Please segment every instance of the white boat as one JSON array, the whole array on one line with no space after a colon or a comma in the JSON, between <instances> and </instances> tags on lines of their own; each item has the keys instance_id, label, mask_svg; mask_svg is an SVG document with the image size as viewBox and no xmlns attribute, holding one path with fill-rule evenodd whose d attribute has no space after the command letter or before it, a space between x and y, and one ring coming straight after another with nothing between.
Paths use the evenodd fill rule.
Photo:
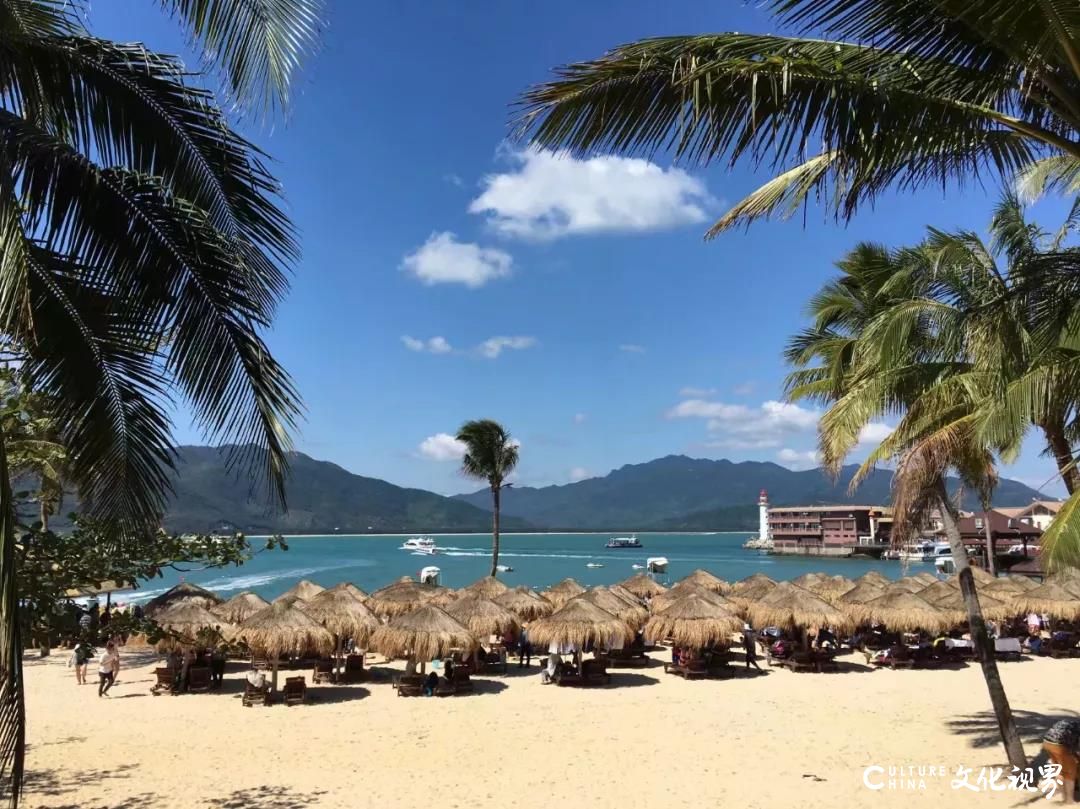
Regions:
<instances>
[{"instance_id":1,"label":"white boat","mask_svg":"<svg viewBox=\"0 0 1080 809\"><path fill-rule=\"evenodd\" d=\"M434 586L438 586L441 572L440 568L433 566L423 567L419 575L419 580L422 584Z\"/></svg>"},{"instance_id":2,"label":"white boat","mask_svg":"<svg viewBox=\"0 0 1080 809\"><path fill-rule=\"evenodd\" d=\"M635 534L628 537L611 537L605 546L608 549L620 549L639 548L643 547Z\"/></svg>"},{"instance_id":3,"label":"white boat","mask_svg":"<svg viewBox=\"0 0 1080 809\"><path fill-rule=\"evenodd\" d=\"M636 564L632 564L632 569L636 570L640 570L645 569L645 565Z\"/></svg>"},{"instance_id":4,"label":"white boat","mask_svg":"<svg viewBox=\"0 0 1080 809\"><path fill-rule=\"evenodd\" d=\"M903 561L934 561L939 555L938 550L939 546L943 546L947 552L949 547L947 543L940 543L929 540L923 540L904 547L899 550L897 558Z\"/></svg>"},{"instance_id":5,"label":"white boat","mask_svg":"<svg viewBox=\"0 0 1080 809\"><path fill-rule=\"evenodd\" d=\"M598 563L591 562L586 564L587 569L588 568L601 568L605 565Z\"/></svg>"},{"instance_id":6,"label":"white boat","mask_svg":"<svg viewBox=\"0 0 1080 809\"><path fill-rule=\"evenodd\" d=\"M499 572L512 572L514 571L513 567L506 565L497 565L495 569Z\"/></svg>"},{"instance_id":7,"label":"white boat","mask_svg":"<svg viewBox=\"0 0 1080 809\"><path fill-rule=\"evenodd\" d=\"M657 574L666 574L669 563L668 559L665 557L653 557L648 559L647 560L647 568L650 573Z\"/></svg>"},{"instance_id":8,"label":"white boat","mask_svg":"<svg viewBox=\"0 0 1080 809\"><path fill-rule=\"evenodd\" d=\"M435 541L432 537L420 536L422 537L412 537L405 541L400 549L411 551L418 554L431 555L437 552Z\"/></svg>"}]
</instances>

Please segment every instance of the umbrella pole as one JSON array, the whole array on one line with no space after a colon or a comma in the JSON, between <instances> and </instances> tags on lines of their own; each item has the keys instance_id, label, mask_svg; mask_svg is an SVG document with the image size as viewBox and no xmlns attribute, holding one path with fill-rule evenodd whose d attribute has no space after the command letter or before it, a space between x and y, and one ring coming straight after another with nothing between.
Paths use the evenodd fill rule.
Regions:
<instances>
[{"instance_id":1,"label":"umbrella pole","mask_svg":"<svg viewBox=\"0 0 1080 809\"><path fill-rule=\"evenodd\" d=\"M272 693L276 693L277 691L278 672L279 660L279 655L275 655L272 664Z\"/></svg>"},{"instance_id":2,"label":"umbrella pole","mask_svg":"<svg viewBox=\"0 0 1080 809\"><path fill-rule=\"evenodd\" d=\"M342 636L338 635L336 638L336 645L333 670L333 681L338 682L339 678L338 669L342 651Z\"/></svg>"}]
</instances>

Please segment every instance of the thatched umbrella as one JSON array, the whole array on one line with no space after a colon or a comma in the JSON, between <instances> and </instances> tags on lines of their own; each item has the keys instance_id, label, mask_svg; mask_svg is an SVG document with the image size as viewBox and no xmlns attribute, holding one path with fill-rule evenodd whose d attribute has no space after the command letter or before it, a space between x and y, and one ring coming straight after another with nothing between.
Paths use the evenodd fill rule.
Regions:
<instances>
[{"instance_id":1,"label":"thatched umbrella","mask_svg":"<svg viewBox=\"0 0 1080 809\"><path fill-rule=\"evenodd\" d=\"M461 598L474 595L463 590L457 590L446 587L440 587L438 591L428 599L426 602L444 609L449 605Z\"/></svg>"},{"instance_id":2,"label":"thatched umbrella","mask_svg":"<svg viewBox=\"0 0 1080 809\"><path fill-rule=\"evenodd\" d=\"M1026 588L1012 579L1005 577L995 579L995 580L983 586L977 588L980 597L984 594L989 594L996 598L1008 601L1024 593L1033 588Z\"/></svg>"},{"instance_id":3,"label":"thatched umbrella","mask_svg":"<svg viewBox=\"0 0 1080 809\"><path fill-rule=\"evenodd\" d=\"M329 589L331 591L336 591L341 590L349 593L362 602L367 602L368 594L355 585L349 582L342 582Z\"/></svg>"},{"instance_id":4,"label":"thatched umbrella","mask_svg":"<svg viewBox=\"0 0 1080 809\"><path fill-rule=\"evenodd\" d=\"M332 588L317 595L307 602L301 602L298 606L309 616L325 627L335 637L334 674L336 679L338 662L341 656L344 638L352 638L359 648L364 649L368 647L371 634L380 626L380 621L366 605L346 589Z\"/></svg>"},{"instance_id":5,"label":"thatched umbrella","mask_svg":"<svg viewBox=\"0 0 1080 809\"><path fill-rule=\"evenodd\" d=\"M842 576L829 576L822 574L805 574L791 583L803 587L821 598L831 603L836 603L841 595L855 588L854 582ZM805 580L806 584L799 584L800 579Z\"/></svg>"},{"instance_id":6,"label":"thatched umbrella","mask_svg":"<svg viewBox=\"0 0 1080 809\"><path fill-rule=\"evenodd\" d=\"M757 601L763 598L777 586L776 582L764 574L756 573L735 583L727 595L731 600L744 605Z\"/></svg>"},{"instance_id":7,"label":"thatched umbrella","mask_svg":"<svg viewBox=\"0 0 1080 809\"><path fill-rule=\"evenodd\" d=\"M892 581L876 570L871 570L859 577L855 580L856 584L865 582L882 587L887 587Z\"/></svg>"},{"instance_id":8,"label":"thatched umbrella","mask_svg":"<svg viewBox=\"0 0 1080 809\"><path fill-rule=\"evenodd\" d=\"M951 582L938 580L923 589L916 592L916 595L930 603L935 603L937 599L943 598L951 594L959 592L959 586ZM980 587L980 593L982 592Z\"/></svg>"},{"instance_id":9,"label":"thatched umbrella","mask_svg":"<svg viewBox=\"0 0 1080 809\"><path fill-rule=\"evenodd\" d=\"M694 584L685 584L680 582L664 593L653 598L650 602L649 609L653 614L657 614L665 610L680 599L692 594L699 595L717 605L735 611L741 610L742 606L734 600Z\"/></svg>"},{"instance_id":10,"label":"thatched umbrella","mask_svg":"<svg viewBox=\"0 0 1080 809\"><path fill-rule=\"evenodd\" d=\"M462 589L468 593L486 599L493 599L506 592L510 589L507 585L493 576L485 576Z\"/></svg>"},{"instance_id":11,"label":"thatched umbrella","mask_svg":"<svg viewBox=\"0 0 1080 809\"><path fill-rule=\"evenodd\" d=\"M295 606L283 601L271 605L250 617L241 624L236 633L237 638L244 641L253 652L263 654L271 661L273 674L272 687L276 691L279 658L283 654L300 655L312 650L320 654L327 654L334 648L334 639L331 633L314 619Z\"/></svg>"},{"instance_id":12,"label":"thatched umbrella","mask_svg":"<svg viewBox=\"0 0 1080 809\"><path fill-rule=\"evenodd\" d=\"M968 615L962 592L958 589L949 588L950 592L939 596L930 602L938 609L958 616L957 623L968 623ZM994 620L1000 620L1013 617L1017 611L1010 603L996 598L984 592L979 592L978 599L983 616L987 619Z\"/></svg>"},{"instance_id":13,"label":"thatched umbrella","mask_svg":"<svg viewBox=\"0 0 1080 809\"><path fill-rule=\"evenodd\" d=\"M445 607L445 612L460 623L481 640L493 635L501 636L508 632L516 633L520 629L521 621L515 613L489 599L470 594L457 599Z\"/></svg>"},{"instance_id":14,"label":"thatched umbrella","mask_svg":"<svg viewBox=\"0 0 1080 809\"><path fill-rule=\"evenodd\" d=\"M879 623L897 631L912 631L923 630L934 632L953 626L955 616L948 615L918 596L900 589L890 589L880 597L865 603L859 613L859 619L865 622Z\"/></svg>"},{"instance_id":15,"label":"thatched umbrella","mask_svg":"<svg viewBox=\"0 0 1080 809\"><path fill-rule=\"evenodd\" d=\"M373 592L368 596L367 605L379 617L394 617L418 608L438 596L446 595L447 588L425 584L406 578Z\"/></svg>"},{"instance_id":16,"label":"thatched umbrella","mask_svg":"<svg viewBox=\"0 0 1080 809\"><path fill-rule=\"evenodd\" d=\"M903 591L909 593L917 593L925 588L927 585L921 581L912 577L904 577L889 584L886 589L887 592Z\"/></svg>"},{"instance_id":17,"label":"thatched umbrella","mask_svg":"<svg viewBox=\"0 0 1080 809\"><path fill-rule=\"evenodd\" d=\"M849 628L854 624L849 614L839 609L807 590L789 582L781 582L761 599L750 604L748 610L752 621L759 626L776 626L806 630L813 627L831 627L840 631Z\"/></svg>"},{"instance_id":18,"label":"thatched umbrella","mask_svg":"<svg viewBox=\"0 0 1080 809\"><path fill-rule=\"evenodd\" d=\"M911 577L923 582L928 586L940 580L934 575L926 571L920 571Z\"/></svg>"},{"instance_id":19,"label":"thatched umbrella","mask_svg":"<svg viewBox=\"0 0 1080 809\"><path fill-rule=\"evenodd\" d=\"M147 602L144 608L144 614L149 617L153 617L155 613L168 607L184 602L192 603L207 609L221 604L224 600L212 592L189 582L182 582L164 593Z\"/></svg>"},{"instance_id":20,"label":"thatched umbrella","mask_svg":"<svg viewBox=\"0 0 1080 809\"><path fill-rule=\"evenodd\" d=\"M621 598L629 604L640 607L644 606L643 600L625 588L621 584L617 584L608 585L607 589L615 595Z\"/></svg>"},{"instance_id":21,"label":"thatched umbrella","mask_svg":"<svg viewBox=\"0 0 1080 809\"><path fill-rule=\"evenodd\" d=\"M177 645L190 646L205 643L212 643L231 634L226 621L193 601L178 602L157 611L154 619L161 627L181 637L164 639L159 646L164 649Z\"/></svg>"},{"instance_id":22,"label":"thatched umbrella","mask_svg":"<svg viewBox=\"0 0 1080 809\"><path fill-rule=\"evenodd\" d=\"M635 629L639 628L648 620L649 614L645 608L638 604L629 604L606 588L602 587L596 587L578 597L588 600L597 606L614 615L628 624Z\"/></svg>"},{"instance_id":23,"label":"thatched umbrella","mask_svg":"<svg viewBox=\"0 0 1080 809\"><path fill-rule=\"evenodd\" d=\"M270 605L267 601L254 593L245 590L224 603L211 608L211 612L228 623L239 624L255 613Z\"/></svg>"},{"instance_id":24,"label":"thatched umbrella","mask_svg":"<svg viewBox=\"0 0 1080 809\"><path fill-rule=\"evenodd\" d=\"M510 590L494 599L495 603L511 611L524 621L531 621L551 614L555 609L553 604L543 596L523 586L519 586Z\"/></svg>"},{"instance_id":25,"label":"thatched umbrella","mask_svg":"<svg viewBox=\"0 0 1080 809\"><path fill-rule=\"evenodd\" d=\"M851 589L844 593L837 599L837 603L843 608L853 605L860 605L879 597L885 593L885 588L879 585L866 581L862 581L857 584Z\"/></svg>"},{"instance_id":26,"label":"thatched umbrella","mask_svg":"<svg viewBox=\"0 0 1080 809\"><path fill-rule=\"evenodd\" d=\"M1015 584L1023 590L1025 591L1039 587L1041 583L1027 576L1016 574L1011 574L1004 578Z\"/></svg>"},{"instance_id":27,"label":"thatched umbrella","mask_svg":"<svg viewBox=\"0 0 1080 809\"><path fill-rule=\"evenodd\" d=\"M676 646L701 649L718 644L728 645L730 636L743 628L743 621L732 612L696 594L690 594L674 602L669 608L649 619L644 629L645 638L652 642L660 641L668 637L672 638Z\"/></svg>"},{"instance_id":28,"label":"thatched umbrella","mask_svg":"<svg viewBox=\"0 0 1080 809\"><path fill-rule=\"evenodd\" d=\"M430 604L426 604L399 615L373 633L371 640L371 648L390 658L408 657L410 664L420 663L425 664L429 661L446 657L454 650L461 650L467 655L475 650L479 644L474 634L440 608Z\"/></svg>"},{"instance_id":29,"label":"thatched umbrella","mask_svg":"<svg viewBox=\"0 0 1080 809\"><path fill-rule=\"evenodd\" d=\"M982 585L987 584L996 580L996 577L991 574L987 571L980 567L970 566L973 578L977 585Z\"/></svg>"},{"instance_id":30,"label":"thatched umbrella","mask_svg":"<svg viewBox=\"0 0 1080 809\"><path fill-rule=\"evenodd\" d=\"M321 586L308 580L302 579L291 588L281 595L274 599L274 603L292 598L294 600L308 601L326 589Z\"/></svg>"},{"instance_id":31,"label":"thatched umbrella","mask_svg":"<svg viewBox=\"0 0 1080 809\"><path fill-rule=\"evenodd\" d=\"M1012 603L1017 612L1032 612L1049 615L1054 618L1069 620L1074 620L1080 617L1080 599L1060 584L1053 581L1047 581L1038 587L1029 590L1015 598Z\"/></svg>"},{"instance_id":32,"label":"thatched umbrella","mask_svg":"<svg viewBox=\"0 0 1080 809\"><path fill-rule=\"evenodd\" d=\"M725 594L731 590L732 585L701 568L695 570L687 576L682 579L679 583L696 584L706 589L711 590L720 594Z\"/></svg>"},{"instance_id":33,"label":"thatched umbrella","mask_svg":"<svg viewBox=\"0 0 1080 809\"><path fill-rule=\"evenodd\" d=\"M791 584L813 591L812 587L816 586L829 579L827 574L816 572L809 572L791 580Z\"/></svg>"},{"instance_id":34,"label":"thatched umbrella","mask_svg":"<svg viewBox=\"0 0 1080 809\"><path fill-rule=\"evenodd\" d=\"M553 645L577 648L580 663L580 650L590 643L599 648L610 648L618 642L629 643L635 634L627 623L583 597L575 597L551 615L533 622L529 628L530 641L536 646L547 648Z\"/></svg>"},{"instance_id":35,"label":"thatched umbrella","mask_svg":"<svg viewBox=\"0 0 1080 809\"><path fill-rule=\"evenodd\" d=\"M650 598L666 592L666 588L646 575L639 573L621 582L621 586L639 598Z\"/></svg>"},{"instance_id":36,"label":"thatched umbrella","mask_svg":"<svg viewBox=\"0 0 1080 809\"><path fill-rule=\"evenodd\" d=\"M585 592L586 588L581 585L571 578L566 578L557 584L549 588L542 594L558 608L563 606L572 598Z\"/></svg>"}]
</instances>

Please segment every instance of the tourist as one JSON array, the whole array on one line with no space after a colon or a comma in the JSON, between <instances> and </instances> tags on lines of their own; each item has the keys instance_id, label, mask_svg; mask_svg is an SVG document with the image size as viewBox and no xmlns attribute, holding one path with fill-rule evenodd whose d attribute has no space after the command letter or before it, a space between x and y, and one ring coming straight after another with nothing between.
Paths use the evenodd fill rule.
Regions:
<instances>
[{"instance_id":1,"label":"tourist","mask_svg":"<svg viewBox=\"0 0 1080 809\"><path fill-rule=\"evenodd\" d=\"M541 672L541 680L544 685L555 681L556 677L556 673L561 663L561 657L556 653L551 653L547 660L547 666Z\"/></svg>"},{"instance_id":2,"label":"tourist","mask_svg":"<svg viewBox=\"0 0 1080 809\"><path fill-rule=\"evenodd\" d=\"M195 664L196 656L194 650L190 648L184 650L180 672L180 678L181 690L186 693L189 689L189 674L191 667Z\"/></svg>"},{"instance_id":3,"label":"tourist","mask_svg":"<svg viewBox=\"0 0 1080 809\"><path fill-rule=\"evenodd\" d=\"M433 696L439 680L439 674L433 669L428 674L423 685L423 693L427 696Z\"/></svg>"},{"instance_id":4,"label":"tourist","mask_svg":"<svg viewBox=\"0 0 1080 809\"><path fill-rule=\"evenodd\" d=\"M1032 612L1027 617L1028 630L1030 635L1036 635L1041 631L1042 623L1038 614Z\"/></svg>"},{"instance_id":5,"label":"tourist","mask_svg":"<svg viewBox=\"0 0 1080 809\"><path fill-rule=\"evenodd\" d=\"M746 668L750 668L751 664L755 669L760 670L760 667L757 661L756 644L756 640L752 628L749 623L745 623L742 634L745 651L745 662Z\"/></svg>"},{"instance_id":6,"label":"tourist","mask_svg":"<svg viewBox=\"0 0 1080 809\"><path fill-rule=\"evenodd\" d=\"M226 655L224 645L218 644L213 647L210 657L211 681L212 687L219 689L222 687L226 664Z\"/></svg>"},{"instance_id":7,"label":"tourist","mask_svg":"<svg viewBox=\"0 0 1080 809\"><path fill-rule=\"evenodd\" d=\"M527 628L522 627L518 640L518 644L519 662L518 667L531 667L532 646L528 638Z\"/></svg>"},{"instance_id":8,"label":"tourist","mask_svg":"<svg viewBox=\"0 0 1080 809\"><path fill-rule=\"evenodd\" d=\"M88 663L92 656L93 651L89 644L83 641L78 641L75 646L68 663L69 668L74 666L77 684L81 685L86 683L86 678Z\"/></svg>"},{"instance_id":9,"label":"tourist","mask_svg":"<svg viewBox=\"0 0 1080 809\"><path fill-rule=\"evenodd\" d=\"M1059 776L1062 786L1062 799L1064 803L1074 803L1078 766L1080 760L1080 719L1060 719L1047 732L1044 738L1043 748L1047 753L1053 763L1059 765L1061 769Z\"/></svg>"},{"instance_id":10,"label":"tourist","mask_svg":"<svg viewBox=\"0 0 1080 809\"><path fill-rule=\"evenodd\" d=\"M107 695L109 690L114 683L120 668L120 663L119 654L116 645L110 640L106 645L106 649L99 666L99 697Z\"/></svg>"}]
</instances>

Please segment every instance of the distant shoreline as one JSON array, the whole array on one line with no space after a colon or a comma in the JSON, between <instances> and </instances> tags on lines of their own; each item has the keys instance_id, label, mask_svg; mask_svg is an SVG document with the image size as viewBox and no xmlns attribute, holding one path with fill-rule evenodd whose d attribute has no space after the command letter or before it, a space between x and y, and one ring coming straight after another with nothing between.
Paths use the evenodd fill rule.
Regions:
<instances>
[{"instance_id":1,"label":"distant shoreline","mask_svg":"<svg viewBox=\"0 0 1080 809\"><path fill-rule=\"evenodd\" d=\"M393 533L331 534L279 534L286 539L320 538L377 538L425 535L436 537L445 536L491 536L491 532L395 532ZM617 532L609 531L544 531L542 532L500 532L500 537L519 536L605 536ZM686 536L739 535L755 533L751 531L639 531L634 533L644 536L663 536L667 535ZM250 538L266 538L272 535L251 534Z\"/></svg>"}]
</instances>

